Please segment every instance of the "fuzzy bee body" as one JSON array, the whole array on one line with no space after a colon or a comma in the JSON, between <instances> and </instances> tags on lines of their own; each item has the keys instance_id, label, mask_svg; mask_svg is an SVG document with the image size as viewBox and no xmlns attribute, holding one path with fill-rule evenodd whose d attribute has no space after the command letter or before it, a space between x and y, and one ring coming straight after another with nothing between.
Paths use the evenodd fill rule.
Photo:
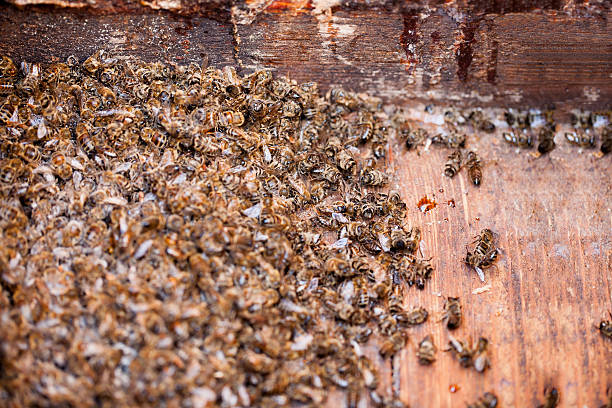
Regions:
<instances>
[{"instance_id":1,"label":"fuzzy bee body","mask_svg":"<svg viewBox=\"0 0 612 408\"><path fill-rule=\"evenodd\" d=\"M444 311L445 311L443 319L446 321L446 325L449 330L454 330L458 328L461 324L462 318L462 310L460 300L458 297L448 297L444 305Z\"/></svg>"},{"instance_id":2,"label":"fuzzy bee body","mask_svg":"<svg viewBox=\"0 0 612 408\"><path fill-rule=\"evenodd\" d=\"M487 392L475 402L467 405L467 408L496 408L498 403L497 397L492 392Z\"/></svg>"},{"instance_id":3,"label":"fuzzy bee body","mask_svg":"<svg viewBox=\"0 0 612 408\"><path fill-rule=\"evenodd\" d=\"M548 127L545 127L540 130L539 135L539 141L537 149L539 153L543 155L552 151L556 146L554 139L554 131Z\"/></svg>"},{"instance_id":4,"label":"fuzzy bee body","mask_svg":"<svg viewBox=\"0 0 612 408\"><path fill-rule=\"evenodd\" d=\"M558 406L560 399L559 393L557 389L553 387L549 388L547 387L544 391L545 397L545 401L544 403L539 405L538 408L554 408Z\"/></svg>"},{"instance_id":5,"label":"fuzzy bee body","mask_svg":"<svg viewBox=\"0 0 612 408\"><path fill-rule=\"evenodd\" d=\"M599 325L598 329L602 335L610 339L612 339L612 320L602 320ZM610 312L610 316L612 319L612 312Z\"/></svg>"},{"instance_id":6,"label":"fuzzy bee body","mask_svg":"<svg viewBox=\"0 0 612 408\"><path fill-rule=\"evenodd\" d=\"M444 173L446 177L452 178L460 171L462 163L462 155L460 150L456 150L451 153L448 157L444 167Z\"/></svg>"},{"instance_id":7,"label":"fuzzy bee body","mask_svg":"<svg viewBox=\"0 0 612 408\"><path fill-rule=\"evenodd\" d=\"M469 151L467 155L465 166L467 167L468 171L468 175L470 179L475 186L479 186L482 181L482 170L479 158L475 152Z\"/></svg>"},{"instance_id":8,"label":"fuzzy bee body","mask_svg":"<svg viewBox=\"0 0 612 408\"><path fill-rule=\"evenodd\" d=\"M417 351L416 355L420 365L428 365L432 364L435 360L436 347L433 342L431 335L428 335L420 342Z\"/></svg>"}]
</instances>

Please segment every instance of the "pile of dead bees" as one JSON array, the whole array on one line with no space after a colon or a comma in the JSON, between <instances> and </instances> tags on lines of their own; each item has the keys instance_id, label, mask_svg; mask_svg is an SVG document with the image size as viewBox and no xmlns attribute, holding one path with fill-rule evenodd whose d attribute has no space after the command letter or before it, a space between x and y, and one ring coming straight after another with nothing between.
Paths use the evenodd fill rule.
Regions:
<instances>
[{"instance_id":1,"label":"pile of dead bees","mask_svg":"<svg viewBox=\"0 0 612 408\"><path fill-rule=\"evenodd\" d=\"M405 220L406 206L397 192L388 191L385 158L394 123L381 110L379 100L334 89L322 97L314 83L299 84L259 71L240 79L232 68L221 71L196 65L174 66L123 59L99 51L81 64L75 57L44 67L23 62L19 68L6 56L0 62L0 321L0 401L11 406L55 405L98 406L155 404L169 406L285 406L293 403L321 406L331 388L346 389L351 406L364 397L381 406L404 406L393 393L377 393L378 374L360 346L372 336L379 339L382 356L392 356L406 345L407 328L425 322L429 313L421 307L405 308L403 290L426 287L434 268L418 255L421 231Z\"/></svg>"},{"instance_id":2,"label":"pile of dead bees","mask_svg":"<svg viewBox=\"0 0 612 408\"><path fill-rule=\"evenodd\" d=\"M397 389L381 391L375 363L366 356L364 344L373 338L383 358L391 357L405 347L410 327L424 323L430 313L417 305L404 307L405 291L425 288L434 268L420 253L421 231L406 219L406 205L396 191L389 191L388 142L395 136L410 148L426 140L460 150L466 137L457 130L431 137L397 115L387 115L378 99L333 88L323 97L314 83L299 84L261 71L240 78L231 67L221 71L196 65L174 66L116 57L101 51L81 63L75 57L44 67L0 57L0 388L0 406L265 406L322 406L332 388L346 391L348 407L365 398L376 406L402 406ZM451 337L449 349L461 365L483 373L489 366L486 337L471 345ZM480 274L494 263L497 255L492 231L483 230L464 260ZM444 321L450 331L461 325L462 313L459 298L446 299ZM429 335L418 344L417 359L424 366L435 361L436 347ZM480 184L479 157L469 151L465 165L474 184ZM475 111L467 117L474 128L489 133L495 127ZM470 407L492 408L498 404L496 395L487 392ZM462 167L460 156L457 165L447 164L445 174L452 176Z\"/></svg>"}]
</instances>

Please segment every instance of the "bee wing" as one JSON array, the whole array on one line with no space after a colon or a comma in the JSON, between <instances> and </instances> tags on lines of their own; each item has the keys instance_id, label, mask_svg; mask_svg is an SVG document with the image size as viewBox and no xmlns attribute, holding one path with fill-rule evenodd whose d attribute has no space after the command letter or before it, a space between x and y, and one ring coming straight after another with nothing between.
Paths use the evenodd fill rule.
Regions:
<instances>
[{"instance_id":1,"label":"bee wing","mask_svg":"<svg viewBox=\"0 0 612 408\"><path fill-rule=\"evenodd\" d=\"M485 280L484 273L482 269L476 266L475 269L478 275L478 276L483 283L485 282Z\"/></svg>"},{"instance_id":2,"label":"bee wing","mask_svg":"<svg viewBox=\"0 0 612 408\"><path fill-rule=\"evenodd\" d=\"M483 372L489 365L489 361L487 356L486 353L481 353L474 361L474 368L479 372Z\"/></svg>"},{"instance_id":3,"label":"bee wing","mask_svg":"<svg viewBox=\"0 0 612 408\"><path fill-rule=\"evenodd\" d=\"M463 347L461 343L455 337L451 335L449 335L449 340L455 350L459 353L460 353L463 351Z\"/></svg>"}]
</instances>

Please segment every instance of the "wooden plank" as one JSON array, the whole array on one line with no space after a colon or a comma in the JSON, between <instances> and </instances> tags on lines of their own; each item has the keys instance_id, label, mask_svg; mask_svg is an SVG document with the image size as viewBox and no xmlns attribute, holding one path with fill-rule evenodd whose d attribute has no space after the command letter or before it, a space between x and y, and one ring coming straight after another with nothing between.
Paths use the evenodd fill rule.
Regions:
<instances>
[{"instance_id":1,"label":"wooden plank","mask_svg":"<svg viewBox=\"0 0 612 408\"><path fill-rule=\"evenodd\" d=\"M426 324L413 330L409 346L397 357L401 376L401 398L413 408L433 406L462 406L488 390L494 390L500 398L500 407L536 406L546 385L554 385L560 390L564 407L599 407L604 401L606 387L612 384L612 346L594 328L612 306L612 211L610 207L612 167L609 158L597 160L588 152L581 152L563 143L547 157L536 159L526 152L517 153L502 142L499 136L487 136L470 145L485 159L484 182L480 188L473 187L463 172L451 180L441 174L446 151L434 149L418 154L396 147L393 163L397 184L410 208L408 219L417 220L423 229L426 255L432 257L436 270L430 285L422 292L410 291L405 302L409 306L422 305L434 314ZM437 362L431 368L417 365L414 348L426 334L433 334L437 347L445 348L448 343L448 331L438 321L442 312L443 300L442 296L461 296L464 307L464 325L452 334L459 338L489 337L492 368L483 375L461 367L450 355L439 353ZM466 244L483 228L490 228L499 234L499 245L503 250L503 256L487 278L492 290L479 294L472 292L483 285L474 272L462 264ZM417 202L425 195L436 200L439 206L424 214L417 209ZM461 390L454 394L449 392L450 384L457 384ZM457 207L446 204L453 199Z\"/></svg>"},{"instance_id":2,"label":"wooden plank","mask_svg":"<svg viewBox=\"0 0 612 408\"><path fill-rule=\"evenodd\" d=\"M300 81L316 80L325 91L332 84L379 95L389 102L404 103L414 100L454 104L522 107L554 104L559 108L578 105L593 108L607 108L612 97L612 28L612 12L602 6L552 2L543 4L544 10L533 10L532 2L496 2L500 7L485 7L477 2L421 5L384 3L371 8L359 2L350 2L341 6L335 2L293 0L287 2L251 1L231 7L225 3L211 12L204 8L191 12L194 6L189 3L174 13L146 13L141 9L127 8L128 14L116 14L123 9L102 6L109 2L96 2L97 7L80 10L40 8L20 9L4 4L0 6L0 51L21 60L44 61L50 56L64 58L72 53L83 59L100 47L122 54L178 62L201 62L206 55L213 66L238 65L244 73L257 69L267 68Z\"/></svg>"},{"instance_id":3,"label":"wooden plank","mask_svg":"<svg viewBox=\"0 0 612 408\"><path fill-rule=\"evenodd\" d=\"M161 61L178 63L201 62L206 61L212 66L236 65L233 55L232 27L230 23L226 23L207 18L187 18L170 14L121 14L93 16L89 14L71 11L51 12L46 9L36 9L30 12L25 12L14 7L0 4L0 53L8 55L17 61L46 62L65 59L70 55L75 55L82 61L102 47L116 55L137 56L147 61Z\"/></svg>"}]
</instances>

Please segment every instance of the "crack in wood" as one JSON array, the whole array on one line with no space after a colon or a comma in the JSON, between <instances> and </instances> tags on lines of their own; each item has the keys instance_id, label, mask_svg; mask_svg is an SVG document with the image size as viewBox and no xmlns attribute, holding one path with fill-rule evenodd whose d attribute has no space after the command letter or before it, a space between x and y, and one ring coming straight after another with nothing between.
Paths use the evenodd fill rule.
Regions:
<instances>
[{"instance_id":1,"label":"crack in wood","mask_svg":"<svg viewBox=\"0 0 612 408\"><path fill-rule=\"evenodd\" d=\"M243 63L239 56L241 40L238 29L237 18L238 12L238 8L235 4L235 0L232 0L232 5L230 9L230 19L232 24L231 35L232 33L233 51L233 57L237 65L237 70L240 75L242 72L245 68Z\"/></svg>"}]
</instances>

